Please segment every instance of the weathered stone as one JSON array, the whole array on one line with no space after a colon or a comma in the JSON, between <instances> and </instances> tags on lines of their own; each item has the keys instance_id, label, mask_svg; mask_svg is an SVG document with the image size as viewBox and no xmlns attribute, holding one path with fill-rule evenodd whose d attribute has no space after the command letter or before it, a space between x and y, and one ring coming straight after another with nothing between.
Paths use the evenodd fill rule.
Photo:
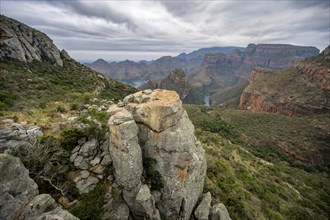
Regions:
<instances>
[{"instance_id":1,"label":"weathered stone","mask_svg":"<svg viewBox=\"0 0 330 220\"><path fill-rule=\"evenodd\" d=\"M153 92L152 91L151 89L147 89L141 92L145 93L143 94L149 95Z\"/></svg>"},{"instance_id":2,"label":"weathered stone","mask_svg":"<svg viewBox=\"0 0 330 220\"><path fill-rule=\"evenodd\" d=\"M76 184L76 186L81 194L87 193L95 188L97 183L98 183L99 180L96 177L90 176L85 179L83 179L79 180Z\"/></svg>"},{"instance_id":3,"label":"weathered stone","mask_svg":"<svg viewBox=\"0 0 330 220\"><path fill-rule=\"evenodd\" d=\"M124 110L117 113L109 119L110 141L110 149L111 157L113 161L113 165L115 169L115 177L117 182L119 186L129 190L133 188L140 183L140 178L143 170L142 165L142 156L141 149L138 143L137 132L138 134L138 128L136 124L133 120L132 115L128 111ZM121 174L125 173L125 175Z\"/></svg>"},{"instance_id":4,"label":"weathered stone","mask_svg":"<svg viewBox=\"0 0 330 220\"><path fill-rule=\"evenodd\" d=\"M78 152L73 153L70 157L70 162L72 162L73 163L78 155Z\"/></svg>"},{"instance_id":5,"label":"weathered stone","mask_svg":"<svg viewBox=\"0 0 330 220\"><path fill-rule=\"evenodd\" d=\"M59 207L49 212L43 214L38 218L35 220L78 220L80 219L76 217L69 212Z\"/></svg>"},{"instance_id":6,"label":"weathered stone","mask_svg":"<svg viewBox=\"0 0 330 220\"><path fill-rule=\"evenodd\" d=\"M143 154L144 158L152 158L156 161L155 168L160 175L164 185L162 192L162 198L158 205L158 207L162 215L170 219L180 215L184 219L189 219L192 213L193 209L202 193L204 183L204 179L206 171L206 163L203 147L197 143L194 134L194 130L193 126L189 120L187 115L184 111L176 125L173 126L160 133L154 131L143 125L139 125L140 131L139 135L140 141L143 145Z\"/></svg>"},{"instance_id":7,"label":"weathered stone","mask_svg":"<svg viewBox=\"0 0 330 220\"><path fill-rule=\"evenodd\" d=\"M51 210L53 210L58 207L58 206L54 199L48 194L40 194L33 198L25 207L18 218L23 220L24 219L28 220L31 219L35 219L42 214Z\"/></svg>"},{"instance_id":8,"label":"weathered stone","mask_svg":"<svg viewBox=\"0 0 330 220\"><path fill-rule=\"evenodd\" d=\"M111 156L109 155L105 155L102 160L101 163L101 165L106 166L111 164L112 162Z\"/></svg>"},{"instance_id":9,"label":"weathered stone","mask_svg":"<svg viewBox=\"0 0 330 220\"><path fill-rule=\"evenodd\" d=\"M95 157L90 163L91 166L95 166L100 163L101 160L100 157Z\"/></svg>"},{"instance_id":10,"label":"weathered stone","mask_svg":"<svg viewBox=\"0 0 330 220\"><path fill-rule=\"evenodd\" d=\"M75 167L79 167L81 162L83 161L84 157L80 155L79 155L75 157L74 164Z\"/></svg>"},{"instance_id":11,"label":"weathered stone","mask_svg":"<svg viewBox=\"0 0 330 220\"><path fill-rule=\"evenodd\" d=\"M143 169L142 164L142 154L141 149L138 143L138 128L131 115L127 110L123 109L119 112L118 112L109 119L110 143L110 147L109 149L115 170L114 174L117 184L122 188L124 200L132 212L136 216L141 216L152 217L156 216L156 219L159 219L159 214L156 209L152 197L147 201L137 201L136 199L141 189L141 177Z\"/></svg>"},{"instance_id":12,"label":"weathered stone","mask_svg":"<svg viewBox=\"0 0 330 220\"><path fill-rule=\"evenodd\" d=\"M88 141L82 145L82 146L79 151L79 155L81 155L85 157L94 156L97 152L97 143L96 139L91 139L93 140Z\"/></svg>"},{"instance_id":13,"label":"weathered stone","mask_svg":"<svg viewBox=\"0 0 330 220\"><path fill-rule=\"evenodd\" d=\"M95 166L91 168L90 167L90 171L97 174L103 174L103 173L105 169L105 167L100 164L99 164Z\"/></svg>"},{"instance_id":14,"label":"weathered stone","mask_svg":"<svg viewBox=\"0 0 330 220\"><path fill-rule=\"evenodd\" d=\"M179 96L175 92L163 90L156 90L149 95L151 98L142 104L140 99L146 94L142 92L134 93L134 102L129 103L110 118L109 122L110 138L110 147L109 151L113 160L116 181L123 190L123 198L128 205L134 216L143 216L146 218L159 219L158 208L163 218L170 219L190 219L192 212L202 193L206 168L206 162L204 154L204 150L194 135L194 128L182 106ZM161 195L157 195L157 204L158 210L155 206L155 200L147 185L141 184L141 162L142 156L145 161L151 161L148 169L157 174L157 179L160 189ZM145 178L149 178L147 172ZM139 153L142 148L143 154ZM146 179L147 182L151 180Z\"/></svg>"},{"instance_id":15,"label":"weathered stone","mask_svg":"<svg viewBox=\"0 0 330 220\"><path fill-rule=\"evenodd\" d=\"M105 210L102 214L101 219L104 220L110 220L108 219L115 220L124 220L129 219L130 211L128 207L125 203L121 198L116 198L118 199L111 199L103 206L103 210Z\"/></svg>"},{"instance_id":16,"label":"weathered stone","mask_svg":"<svg viewBox=\"0 0 330 220\"><path fill-rule=\"evenodd\" d=\"M215 205L211 208L210 219L211 220L231 220L231 218L224 204L222 203L220 203Z\"/></svg>"},{"instance_id":17,"label":"weathered stone","mask_svg":"<svg viewBox=\"0 0 330 220\"><path fill-rule=\"evenodd\" d=\"M194 214L197 220L208 220L209 218L210 211L211 205L211 200L212 200L210 192L204 194L200 203L196 209L195 210Z\"/></svg>"},{"instance_id":18,"label":"weathered stone","mask_svg":"<svg viewBox=\"0 0 330 220\"><path fill-rule=\"evenodd\" d=\"M17 158L7 154L0 154L0 171L1 175L0 182L0 219L8 220L12 219L16 219L18 212L22 208L31 200L38 194L38 187L36 183L29 177L29 173L20 160Z\"/></svg>"},{"instance_id":19,"label":"weathered stone","mask_svg":"<svg viewBox=\"0 0 330 220\"><path fill-rule=\"evenodd\" d=\"M182 107L182 103L177 93L173 91L161 90L154 90L150 96L150 100L146 102L141 105L135 105L131 112L136 122L142 123L149 127L155 131L160 132L170 127L175 125L178 121L183 111ZM143 92L139 92L133 95L136 97L141 97L144 95Z\"/></svg>"},{"instance_id":20,"label":"weathered stone","mask_svg":"<svg viewBox=\"0 0 330 220\"><path fill-rule=\"evenodd\" d=\"M134 101L134 96L135 95L131 94L127 96L123 99L123 102L126 104Z\"/></svg>"}]
</instances>

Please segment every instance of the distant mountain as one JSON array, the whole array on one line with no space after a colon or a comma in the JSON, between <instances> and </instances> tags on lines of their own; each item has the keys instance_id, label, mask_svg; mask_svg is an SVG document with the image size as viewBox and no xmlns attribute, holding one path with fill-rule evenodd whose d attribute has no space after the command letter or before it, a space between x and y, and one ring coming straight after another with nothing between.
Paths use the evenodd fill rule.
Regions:
<instances>
[{"instance_id":1,"label":"distant mountain","mask_svg":"<svg viewBox=\"0 0 330 220\"><path fill-rule=\"evenodd\" d=\"M150 80L146 83L137 88L140 90L150 89L154 90L155 89L163 89L172 90L176 91L179 95L181 100L185 103L194 104L203 104L204 102L204 98L203 94L199 92L190 85L187 80L186 74L183 70L182 68L177 68L173 70L172 70L168 76L161 80Z\"/></svg>"},{"instance_id":2,"label":"distant mountain","mask_svg":"<svg viewBox=\"0 0 330 220\"><path fill-rule=\"evenodd\" d=\"M276 113L289 116L319 114L330 114L330 77L329 73L330 65L330 47L327 47L320 55L303 60L293 67L288 68L280 71L274 71L259 69L253 71L249 79L250 84L245 89L240 98L240 108L245 110L247 109L254 112L262 111L267 112Z\"/></svg>"},{"instance_id":3,"label":"distant mountain","mask_svg":"<svg viewBox=\"0 0 330 220\"><path fill-rule=\"evenodd\" d=\"M179 67L183 69L186 72L190 72L201 64L206 54L221 53L219 52L226 53L235 49L242 51L245 48L237 47L214 47L210 48L203 48L192 52L187 54L183 53L175 57L169 56L164 56L154 61L141 61L137 63L132 61L128 61L128 60L116 63L112 63L109 65L105 65L102 63L98 64L98 61L91 64L86 64L91 68L102 73L106 74L111 77L115 79L121 80L144 79L161 79L165 77L172 70Z\"/></svg>"},{"instance_id":4,"label":"distant mountain","mask_svg":"<svg viewBox=\"0 0 330 220\"><path fill-rule=\"evenodd\" d=\"M212 93L224 88L232 86L239 82L248 78L249 74L253 68L260 67L275 69L285 68L293 65L302 59L319 54L319 50L314 47L309 47L280 44L263 44L257 45L253 44L249 44L243 52L235 50L226 54L222 53L206 55L202 64L197 68L191 72L189 74L188 78L192 84L200 88L207 93Z\"/></svg>"}]
</instances>

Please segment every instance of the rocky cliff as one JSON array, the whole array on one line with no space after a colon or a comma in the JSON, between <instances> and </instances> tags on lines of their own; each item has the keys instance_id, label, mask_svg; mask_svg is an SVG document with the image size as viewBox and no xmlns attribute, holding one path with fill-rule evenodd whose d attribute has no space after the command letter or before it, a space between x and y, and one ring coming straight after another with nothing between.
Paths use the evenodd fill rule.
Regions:
<instances>
[{"instance_id":1,"label":"rocky cliff","mask_svg":"<svg viewBox=\"0 0 330 220\"><path fill-rule=\"evenodd\" d=\"M60 52L51 39L45 34L26 25L15 20L9 18L5 16L1 15L0 18L0 60L4 58L11 58L26 62L39 61L50 61L55 64L59 66L63 66L63 59L69 58L65 51Z\"/></svg>"},{"instance_id":2,"label":"rocky cliff","mask_svg":"<svg viewBox=\"0 0 330 220\"><path fill-rule=\"evenodd\" d=\"M189 219L202 193L206 168L206 162L203 148L194 135L194 128L181 104L179 96L174 91L160 90L147 90L125 97L124 102L125 106L120 108L116 107L109 109L112 116L109 121L110 139L110 152L113 162L116 182L123 189L123 197L134 216L144 216L150 219L160 219L160 215L167 219Z\"/></svg>"},{"instance_id":3,"label":"rocky cliff","mask_svg":"<svg viewBox=\"0 0 330 220\"><path fill-rule=\"evenodd\" d=\"M181 100L185 103L196 104L203 104L204 102L203 97L204 99L203 94L198 91L191 86L187 79L186 74L183 69L179 68L175 68L177 69L172 70L169 75L165 78L161 80L150 80L146 83L138 87L139 90L152 89L152 90L157 89L164 89L176 91L179 95Z\"/></svg>"},{"instance_id":4,"label":"rocky cliff","mask_svg":"<svg viewBox=\"0 0 330 220\"><path fill-rule=\"evenodd\" d=\"M294 67L281 71L273 71L262 69L256 69L252 71L249 80L250 84L244 91L240 98L240 108L257 112L262 111L281 114L290 116L314 114L328 114L330 110L330 105L329 101L330 95L329 71L330 71L328 47L322 54L305 60L300 62Z\"/></svg>"},{"instance_id":5,"label":"rocky cliff","mask_svg":"<svg viewBox=\"0 0 330 220\"><path fill-rule=\"evenodd\" d=\"M316 47L309 47L278 44L263 44L257 45L253 44L249 44L243 52L236 50L226 54L221 53L205 56L202 64L188 75L189 80L192 84L201 88L208 93L216 92L217 90L232 86L237 83L242 79L246 80L253 69L257 67L276 69L285 68L293 65L307 57L318 55L319 51Z\"/></svg>"}]
</instances>

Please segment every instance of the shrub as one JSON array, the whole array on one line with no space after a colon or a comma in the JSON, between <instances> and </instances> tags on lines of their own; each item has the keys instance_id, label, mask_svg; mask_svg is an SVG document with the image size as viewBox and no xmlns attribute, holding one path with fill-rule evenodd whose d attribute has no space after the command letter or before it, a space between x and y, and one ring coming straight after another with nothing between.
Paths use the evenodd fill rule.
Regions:
<instances>
[{"instance_id":1,"label":"shrub","mask_svg":"<svg viewBox=\"0 0 330 220\"><path fill-rule=\"evenodd\" d=\"M71 209L70 212L80 219L83 220L91 220L89 219L97 220L101 219L101 215L103 208L103 203L105 194L105 190L104 185L99 183L95 188L86 194L83 195L80 200L78 204Z\"/></svg>"},{"instance_id":2,"label":"shrub","mask_svg":"<svg viewBox=\"0 0 330 220\"><path fill-rule=\"evenodd\" d=\"M65 150L70 151L77 145L78 140L84 137L85 137L85 133L82 131L76 128L72 128L72 129L65 130L60 133L61 137L61 145Z\"/></svg>"},{"instance_id":3,"label":"shrub","mask_svg":"<svg viewBox=\"0 0 330 220\"><path fill-rule=\"evenodd\" d=\"M150 179L151 187L152 190L159 190L163 188L164 187L164 183L162 177L155 167L157 163L157 161L153 158L144 158L143 163L144 169L146 170L147 178Z\"/></svg>"}]
</instances>

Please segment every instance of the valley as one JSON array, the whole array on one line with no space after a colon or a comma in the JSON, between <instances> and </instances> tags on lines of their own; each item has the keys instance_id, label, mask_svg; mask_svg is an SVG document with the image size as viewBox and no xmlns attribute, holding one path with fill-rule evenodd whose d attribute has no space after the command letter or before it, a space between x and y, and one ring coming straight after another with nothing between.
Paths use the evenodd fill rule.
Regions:
<instances>
[{"instance_id":1,"label":"valley","mask_svg":"<svg viewBox=\"0 0 330 220\"><path fill-rule=\"evenodd\" d=\"M330 46L321 52L315 47L284 44L249 44L245 47L213 47L198 49L190 53L182 53L176 56L163 56L156 60L135 62L129 60L109 63L101 58L90 64L80 64L64 50L60 50L46 34L1 14L0 21L0 169L2 177L0 183L0 219L66 219L71 220L88 219L174 219L214 220L267 219L329 219L330 117Z\"/></svg>"}]
</instances>

